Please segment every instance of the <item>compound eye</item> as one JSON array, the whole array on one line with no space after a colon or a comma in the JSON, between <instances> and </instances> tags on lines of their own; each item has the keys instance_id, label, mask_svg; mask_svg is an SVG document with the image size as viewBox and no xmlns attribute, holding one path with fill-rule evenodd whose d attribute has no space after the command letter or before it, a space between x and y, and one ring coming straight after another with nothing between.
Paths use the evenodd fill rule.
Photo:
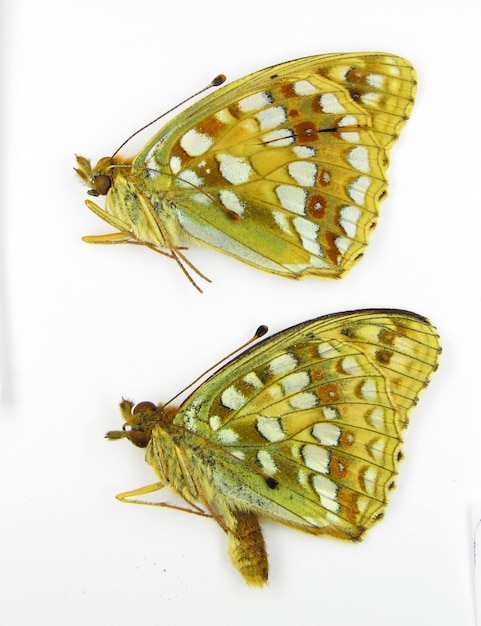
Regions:
<instances>
[{"instance_id":1,"label":"compound eye","mask_svg":"<svg viewBox=\"0 0 481 626\"><path fill-rule=\"evenodd\" d=\"M132 414L145 413L151 413L157 410L157 406L153 403L149 401L142 401L135 405L135 406L132 411Z\"/></svg>"},{"instance_id":2,"label":"compound eye","mask_svg":"<svg viewBox=\"0 0 481 626\"><path fill-rule=\"evenodd\" d=\"M94 188L89 191L90 195L106 195L111 187L112 183L112 179L106 175L99 175L94 178Z\"/></svg>"},{"instance_id":3,"label":"compound eye","mask_svg":"<svg viewBox=\"0 0 481 626\"><path fill-rule=\"evenodd\" d=\"M143 431L135 430L131 430L128 435L129 440L136 446L141 448L145 448L148 444L150 439L149 435Z\"/></svg>"}]
</instances>

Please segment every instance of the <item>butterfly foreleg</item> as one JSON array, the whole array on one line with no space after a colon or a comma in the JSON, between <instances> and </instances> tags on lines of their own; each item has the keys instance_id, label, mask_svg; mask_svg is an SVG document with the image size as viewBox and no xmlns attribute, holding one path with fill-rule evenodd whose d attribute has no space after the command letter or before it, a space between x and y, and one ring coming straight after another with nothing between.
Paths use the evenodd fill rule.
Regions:
<instances>
[{"instance_id":1,"label":"butterfly foreleg","mask_svg":"<svg viewBox=\"0 0 481 626\"><path fill-rule=\"evenodd\" d=\"M189 281L198 291L202 293L202 289L198 286L184 265L185 264L201 278L211 283L211 280L200 272L180 251L182 248L177 247L170 236L149 200L143 194L137 194L144 216L148 223L150 228L155 234L158 240L164 242L164 247L170 251L166 254L175 260L177 264Z\"/></svg>"},{"instance_id":2,"label":"butterfly foreleg","mask_svg":"<svg viewBox=\"0 0 481 626\"><path fill-rule=\"evenodd\" d=\"M123 243L130 238L135 236L130 231L127 225L119 219L90 200L86 200L85 203L90 210L104 221L117 230L119 232L97 236L85 236L81 239L88 243Z\"/></svg>"},{"instance_id":3,"label":"butterfly foreleg","mask_svg":"<svg viewBox=\"0 0 481 626\"><path fill-rule=\"evenodd\" d=\"M194 503L188 500L184 496L183 498L189 506L190 508L179 506L166 502L158 502L140 499L138 497L161 490L166 486L161 482L156 482L156 483L115 495L117 499L122 502L168 508L206 517L212 517L212 516Z\"/></svg>"},{"instance_id":4,"label":"butterfly foreleg","mask_svg":"<svg viewBox=\"0 0 481 626\"><path fill-rule=\"evenodd\" d=\"M101 235L91 235L82 237L83 241L93 244L130 244L146 246L159 253L170 258L173 256L171 252L166 252L151 244L139 240L133 232L129 229L128 225L118 218L89 200L85 200L86 205L91 211L118 231L118 232Z\"/></svg>"},{"instance_id":5,"label":"butterfly foreleg","mask_svg":"<svg viewBox=\"0 0 481 626\"><path fill-rule=\"evenodd\" d=\"M114 244L137 243L130 241L131 233L125 232L119 232L117 233L111 233L103 235L96 235L86 236L82 237L82 240L88 243L95 244Z\"/></svg>"}]
</instances>

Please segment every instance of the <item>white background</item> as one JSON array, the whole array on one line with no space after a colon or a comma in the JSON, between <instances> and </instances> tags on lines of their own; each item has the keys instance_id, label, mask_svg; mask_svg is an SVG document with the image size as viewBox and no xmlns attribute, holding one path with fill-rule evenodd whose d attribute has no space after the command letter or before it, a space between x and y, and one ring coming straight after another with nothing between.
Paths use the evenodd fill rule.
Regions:
<instances>
[{"instance_id":1,"label":"white background","mask_svg":"<svg viewBox=\"0 0 481 626\"><path fill-rule=\"evenodd\" d=\"M14 0L2 4L3 68L1 258L2 411L0 417L0 623L10 626L78 626L292 624L395 626L474 625L472 506L481 499L480 340L479 236L480 232L480 6L478 0L387 2L383 0L226 1L206 0L201 2ZM419 72L419 92L413 114L392 152L389 195L364 260L342 281L309 280L293 282L257 271L208 249L193 247L188 256L213 282L200 297L170 261L136 246L87 246L80 236L108 232L109 228L84 207L85 190L72 172L74 152L96 159L111 154L127 135L224 71L231 80L271 64L311 54L370 50L388 51L410 58ZM114 494L153 482L152 470L143 462L143 452L126 442L107 442L104 431L121 427L117 404L122 396L142 400L164 401L265 322L274 331L329 312L376 306L406 308L428 316L439 328L444 348L441 366L412 416L405 447L406 458L385 519L358 546L314 537L271 523L265 523L271 570L268 588L249 589L229 563L223 532L210 520L153 507L128 506L115 501Z\"/></svg>"}]
</instances>

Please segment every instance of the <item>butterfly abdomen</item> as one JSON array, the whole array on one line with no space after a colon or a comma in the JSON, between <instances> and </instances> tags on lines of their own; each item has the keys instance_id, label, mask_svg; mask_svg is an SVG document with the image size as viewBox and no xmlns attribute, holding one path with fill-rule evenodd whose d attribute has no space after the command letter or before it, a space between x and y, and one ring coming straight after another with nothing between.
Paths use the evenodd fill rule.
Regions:
<instances>
[{"instance_id":1,"label":"butterfly abdomen","mask_svg":"<svg viewBox=\"0 0 481 626\"><path fill-rule=\"evenodd\" d=\"M268 581L268 562L264 539L262 533L258 520L255 514L251 512L235 511L231 511L232 515L235 521L235 529L228 531L228 553L233 565L240 573L248 584L254 586L262 586Z\"/></svg>"}]
</instances>

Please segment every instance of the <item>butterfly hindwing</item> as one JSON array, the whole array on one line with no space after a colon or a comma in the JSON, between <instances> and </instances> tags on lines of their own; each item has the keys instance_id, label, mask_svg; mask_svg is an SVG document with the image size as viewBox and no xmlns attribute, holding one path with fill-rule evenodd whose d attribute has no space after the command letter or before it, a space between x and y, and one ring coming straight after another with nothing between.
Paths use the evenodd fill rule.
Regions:
<instances>
[{"instance_id":1,"label":"butterfly hindwing","mask_svg":"<svg viewBox=\"0 0 481 626\"><path fill-rule=\"evenodd\" d=\"M408 422L408 414L438 363L439 343L436 331L424 318L404 311L376 311L360 311L324 317L296 326L270 338L234 360L205 382L184 404L174 421L187 429L189 438L199 436L212 443L211 454L216 486L235 508L250 508L284 523L316 533L324 533L345 538L357 538L382 516L402 455L402 433Z\"/></svg>"}]
</instances>

